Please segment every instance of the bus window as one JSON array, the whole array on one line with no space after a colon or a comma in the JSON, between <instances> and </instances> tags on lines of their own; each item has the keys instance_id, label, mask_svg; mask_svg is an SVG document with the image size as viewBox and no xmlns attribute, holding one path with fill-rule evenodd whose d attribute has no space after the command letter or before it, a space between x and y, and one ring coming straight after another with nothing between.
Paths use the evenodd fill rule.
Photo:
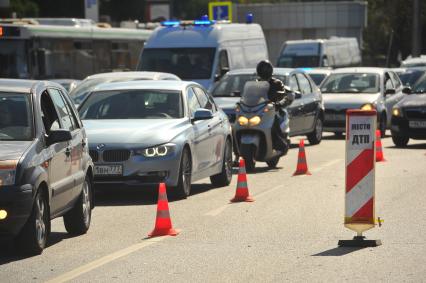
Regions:
<instances>
[{"instance_id":1,"label":"bus window","mask_svg":"<svg viewBox=\"0 0 426 283\"><path fill-rule=\"evenodd\" d=\"M25 40L6 40L0 40L0 77L7 78L29 78L28 62L27 57L25 50Z\"/></svg>"}]
</instances>

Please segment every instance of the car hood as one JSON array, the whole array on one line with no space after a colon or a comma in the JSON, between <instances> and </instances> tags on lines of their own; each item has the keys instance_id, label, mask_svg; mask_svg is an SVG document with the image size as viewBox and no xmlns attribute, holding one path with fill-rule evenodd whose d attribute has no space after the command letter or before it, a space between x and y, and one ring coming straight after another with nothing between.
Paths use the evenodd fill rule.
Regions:
<instances>
[{"instance_id":1,"label":"car hood","mask_svg":"<svg viewBox=\"0 0 426 283\"><path fill-rule=\"evenodd\" d=\"M397 106L402 107L426 107L426 94L412 94L404 97L404 99L397 104Z\"/></svg>"},{"instance_id":2,"label":"car hood","mask_svg":"<svg viewBox=\"0 0 426 283\"><path fill-rule=\"evenodd\" d=\"M18 160L32 143L31 141L0 141L0 160Z\"/></svg>"},{"instance_id":3,"label":"car hood","mask_svg":"<svg viewBox=\"0 0 426 283\"><path fill-rule=\"evenodd\" d=\"M100 144L137 144L140 146L151 146L170 142L175 137L189 126L188 120L186 119L155 119L133 120L83 120L83 123L86 130L89 142L93 146Z\"/></svg>"},{"instance_id":4,"label":"car hood","mask_svg":"<svg viewBox=\"0 0 426 283\"><path fill-rule=\"evenodd\" d=\"M240 101L240 97L214 97L214 100L217 105L222 109L227 110L231 110L235 109L235 107L236 103Z\"/></svg>"},{"instance_id":5,"label":"car hood","mask_svg":"<svg viewBox=\"0 0 426 283\"><path fill-rule=\"evenodd\" d=\"M324 104L325 108L348 108L353 107L358 108L367 103L372 103L377 102L380 95L379 93L373 94L363 94L355 93L357 94L349 93L323 93L322 97L323 97Z\"/></svg>"}]
</instances>

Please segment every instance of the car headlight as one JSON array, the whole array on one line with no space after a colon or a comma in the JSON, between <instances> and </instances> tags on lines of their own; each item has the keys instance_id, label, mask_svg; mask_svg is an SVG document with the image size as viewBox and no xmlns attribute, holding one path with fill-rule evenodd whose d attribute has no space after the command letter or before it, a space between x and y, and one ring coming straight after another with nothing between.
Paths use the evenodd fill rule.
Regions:
<instances>
[{"instance_id":1,"label":"car headlight","mask_svg":"<svg viewBox=\"0 0 426 283\"><path fill-rule=\"evenodd\" d=\"M250 126L254 126L258 125L261 121L261 118L259 116L255 116L251 118L250 118L249 122Z\"/></svg>"},{"instance_id":2,"label":"car headlight","mask_svg":"<svg viewBox=\"0 0 426 283\"><path fill-rule=\"evenodd\" d=\"M168 155L172 153L174 149L174 146L169 144L165 145L162 145L148 148L137 150L135 152L136 155L142 155L149 158L156 157L162 157Z\"/></svg>"},{"instance_id":3,"label":"car headlight","mask_svg":"<svg viewBox=\"0 0 426 283\"><path fill-rule=\"evenodd\" d=\"M402 115L402 113L400 109L398 108L393 108L392 111L392 115L397 117L401 117Z\"/></svg>"},{"instance_id":4,"label":"car headlight","mask_svg":"<svg viewBox=\"0 0 426 283\"><path fill-rule=\"evenodd\" d=\"M15 182L17 160L3 160L5 161L0 161L0 187L2 186L13 185Z\"/></svg>"},{"instance_id":5,"label":"car headlight","mask_svg":"<svg viewBox=\"0 0 426 283\"><path fill-rule=\"evenodd\" d=\"M239 125L244 126L248 125L249 121L246 117L242 116L241 115L238 119L238 121Z\"/></svg>"},{"instance_id":6,"label":"car headlight","mask_svg":"<svg viewBox=\"0 0 426 283\"><path fill-rule=\"evenodd\" d=\"M375 109L375 108L374 104L368 103L366 104L365 104L361 106L361 110L370 111Z\"/></svg>"}]
</instances>

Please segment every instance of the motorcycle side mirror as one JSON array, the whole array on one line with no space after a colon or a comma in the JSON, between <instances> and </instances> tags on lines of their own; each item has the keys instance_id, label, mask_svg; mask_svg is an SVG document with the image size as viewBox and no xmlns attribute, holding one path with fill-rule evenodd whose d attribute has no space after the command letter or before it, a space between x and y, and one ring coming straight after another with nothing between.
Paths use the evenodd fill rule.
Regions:
<instances>
[{"instance_id":1,"label":"motorcycle side mirror","mask_svg":"<svg viewBox=\"0 0 426 283\"><path fill-rule=\"evenodd\" d=\"M294 91L295 99L299 99L303 96L302 95L300 91Z\"/></svg>"}]
</instances>

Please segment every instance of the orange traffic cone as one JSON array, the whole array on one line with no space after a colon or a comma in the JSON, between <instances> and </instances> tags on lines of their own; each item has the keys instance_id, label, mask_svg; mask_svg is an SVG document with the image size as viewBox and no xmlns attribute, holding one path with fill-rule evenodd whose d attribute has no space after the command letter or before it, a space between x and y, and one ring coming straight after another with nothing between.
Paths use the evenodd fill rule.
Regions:
<instances>
[{"instance_id":1,"label":"orange traffic cone","mask_svg":"<svg viewBox=\"0 0 426 283\"><path fill-rule=\"evenodd\" d=\"M239 169L236 193L233 199L231 199L231 202L253 202L254 200L249 194L247 182L247 179L245 166L245 162L243 158L240 158L239 165Z\"/></svg>"},{"instance_id":2,"label":"orange traffic cone","mask_svg":"<svg viewBox=\"0 0 426 283\"><path fill-rule=\"evenodd\" d=\"M376 162L382 162L387 160L384 157L381 140L381 132L380 130L376 130L376 139L375 143L376 147Z\"/></svg>"},{"instance_id":3,"label":"orange traffic cone","mask_svg":"<svg viewBox=\"0 0 426 283\"><path fill-rule=\"evenodd\" d=\"M293 176L300 175L311 175L311 174L308 170L308 168L306 158L304 143L304 139L300 140L299 146L298 161L296 170L293 175Z\"/></svg>"},{"instance_id":4,"label":"orange traffic cone","mask_svg":"<svg viewBox=\"0 0 426 283\"><path fill-rule=\"evenodd\" d=\"M157 212L155 226L154 230L148 235L149 237L164 236L166 235L175 236L180 232L172 228L172 225L169 212L168 201L166 191L166 187L164 183L160 183L159 188L159 193L157 207Z\"/></svg>"}]
</instances>

